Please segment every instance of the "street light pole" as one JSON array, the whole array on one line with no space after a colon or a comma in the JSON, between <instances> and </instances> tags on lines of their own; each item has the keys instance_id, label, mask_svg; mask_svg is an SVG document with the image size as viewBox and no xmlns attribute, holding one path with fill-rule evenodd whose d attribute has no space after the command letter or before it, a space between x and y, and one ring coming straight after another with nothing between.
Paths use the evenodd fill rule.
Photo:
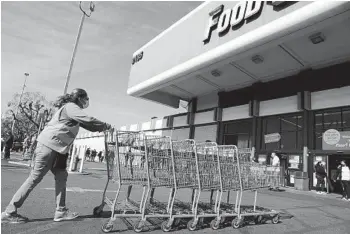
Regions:
<instances>
[{"instance_id":1,"label":"street light pole","mask_svg":"<svg viewBox=\"0 0 350 234\"><path fill-rule=\"evenodd\" d=\"M16 111L13 122L11 130L12 134L14 134L14 130L16 118L18 114L20 103L21 105L21 101L24 91L24 90L26 86L27 77L29 76L29 73L24 73L25 77L25 79L22 90L19 100Z\"/></svg>"},{"instance_id":2,"label":"street light pole","mask_svg":"<svg viewBox=\"0 0 350 234\"><path fill-rule=\"evenodd\" d=\"M76 39L72 57L69 69L67 76L65 85L64 90L64 94L66 94L70 80L72 69L73 67L76 54L78 45L84 22L86 16L89 17L90 17L95 7L94 3L91 0L89 10L90 10L89 14L85 12L82 8L82 1L80 1L80 6L79 4L80 9L82 12L83 13L80 24L77 37Z\"/></svg>"}]
</instances>

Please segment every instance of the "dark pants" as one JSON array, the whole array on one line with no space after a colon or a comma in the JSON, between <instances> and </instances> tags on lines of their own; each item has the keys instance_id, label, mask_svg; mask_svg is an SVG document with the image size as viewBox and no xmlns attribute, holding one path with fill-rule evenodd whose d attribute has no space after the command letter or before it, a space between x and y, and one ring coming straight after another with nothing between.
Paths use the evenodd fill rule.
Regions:
<instances>
[{"instance_id":1,"label":"dark pants","mask_svg":"<svg viewBox=\"0 0 350 234\"><path fill-rule=\"evenodd\" d=\"M6 159L10 159L10 152L11 148L6 146L5 147L5 151L4 158Z\"/></svg>"},{"instance_id":2,"label":"dark pants","mask_svg":"<svg viewBox=\"0 0 350 234\"><path fill-rule=\"evenodd\" d=\"M342 190L341 194L342 192L342 197L346 197L345 198L347 197L346 192L345 186L346 186L344 182L345 181L340 180L340 183Z\"/></svg>"},{"instance_id":3,"label":"dark pants","mask_svg":"<svg viewBox=\"0 0 350 234\"><path fill-rule=\"evenodd\" d=\"M345 198L350 199L350 181L342 181L344 180L340 181L343 183L344 191Z\"/></svg>"},{"instance_id":4,"label":"dark pants","mask_svg":"<svg viewBox=\"0 0 350 234\"><path fill-rule=\"evenodd\" d=\"M316 191L323 191L325 187L325 178L323 177L317 177Z\"/></svg>"}]
</instances>

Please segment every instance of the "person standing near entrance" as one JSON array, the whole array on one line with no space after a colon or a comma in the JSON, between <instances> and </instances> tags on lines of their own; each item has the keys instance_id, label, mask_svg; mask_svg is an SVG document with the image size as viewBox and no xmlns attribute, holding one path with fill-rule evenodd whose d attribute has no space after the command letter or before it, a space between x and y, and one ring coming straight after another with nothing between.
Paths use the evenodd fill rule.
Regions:
<instances>
[{"instance_id":1,"label":"person standing near entrance","mask_svg":"<svg viewBox=\"0 0 350 234\"><path fill-rule=\"evenodd\" d=\"M89 98L85 90L81 89L74 89L71 94L66 94L58 98L58 100L54 105L60 109L54 115L51 120L37 138L37 145L35 151L35 164L27 180L22 185L15 194L6 209L1 215L1 219L2 223L22 223L28 221L27 218L17 214L17 209L21 207L33 189L38 185L50 169L55 176L56 206L54 218L56 222L67 220L71 220L79 216L76 212L70 212L66 207L66 185L68 174L66 168L69 149L76 137L78 133L80 126L90 131L99 132L110 129L111 125L107 124L85 114L82 109L89 107Z\"/></svg>"},{"instance_id":2,"label":"person standing near entrance","mask_svg":"<svg viewBox=\"0 0 350 234\"><path fill-rule=\"evenodd\" d=\"M339 164L336 176L340 181L343 191L343 195L342 200L345 200L350 201L350 169L348 165L345 160L342 160L340 166Z\"/></svg>"},{"instance_id":3,"label":"person standing near entrance","mask_svg":"<svg viewBox=\"0 0 350 234\"><path fill-rule=\"evenodd\" d=\"M315 166L315 170L317 182L316 187L316 192L319 194L325 194L324 190L325 188L325 179L327 175L325 168L322 162L320 161L318 161Z\"/></svg>"},{"instance_id":4,"label":"person standing near entrance","mask_svg":"<svg viewBox=\"0 0 350 234\"><path fill-rule=\"evenodd\" d=\"M271 167L275 167L274 171L271 173L280 173L280 160L276 152L274 150L271 154L272 161L271 165L273 166ZM277 182L275 181L273 181L271 182L275 185L269 189L273 189L277 191L279 190L279 186L275 184ZM278 185L280 181L277 181L278 182ZM275 176L271 177L274 178L274 177Z\"/></svg>"}]
</instances>

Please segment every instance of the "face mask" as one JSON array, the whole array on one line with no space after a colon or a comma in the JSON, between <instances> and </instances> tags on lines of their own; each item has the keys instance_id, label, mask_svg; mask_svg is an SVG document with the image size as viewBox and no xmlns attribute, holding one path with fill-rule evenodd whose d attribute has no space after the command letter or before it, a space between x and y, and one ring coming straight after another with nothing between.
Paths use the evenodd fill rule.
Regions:
<instances>
[{"instance_id":1,"label":"face mask","mask_svg":"<svg viewBox=\"0 0 350 234\"><path fill-rule=\"evenodd\" d=\"M89 100L85 100L83 101L84 102L80 101L82 105L83 110L84 109L88 108L89 104Z\"/></svg>"}]
</instances>

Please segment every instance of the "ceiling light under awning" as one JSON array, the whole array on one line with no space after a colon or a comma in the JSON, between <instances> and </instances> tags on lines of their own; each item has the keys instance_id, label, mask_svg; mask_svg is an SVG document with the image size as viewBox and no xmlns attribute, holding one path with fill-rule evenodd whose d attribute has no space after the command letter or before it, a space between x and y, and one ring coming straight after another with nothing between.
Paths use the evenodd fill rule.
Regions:
<instances>
[{"instance_id":1,"label":"ceiling light under awning","mask_svg":"<svg viewBox=\"0 0 350 234\"><path fill-rule=\"evenodd\" d=\"M263 62L264 60L264 58L263 57L259 55L256 55L252 57L252 61L256 64L259 64Z\"/></svg>"},{"instance_id":2,"label":"ceiling light under awning","mask_svg":"<svg viewBox=\"0 0 350 234\"><path fill-rule=\"evenodd\" d=\"M325 41L325 36L320 32L315 34L314 34L310 36L309 37L310 41L314 44L317 44L321 43Z\"/></svg>"},{"instance_id":3,"label":"ceiling light under awning","mask_svg":"<svg viewBox=\"0 0 350 234\"><path fill-rule=\"evenodd\" d=\"M212 76L217 77L221 76L222 73L218 70L216 69L214 70L212 70L211 73Z\"/></svg>"}]
</instances>

